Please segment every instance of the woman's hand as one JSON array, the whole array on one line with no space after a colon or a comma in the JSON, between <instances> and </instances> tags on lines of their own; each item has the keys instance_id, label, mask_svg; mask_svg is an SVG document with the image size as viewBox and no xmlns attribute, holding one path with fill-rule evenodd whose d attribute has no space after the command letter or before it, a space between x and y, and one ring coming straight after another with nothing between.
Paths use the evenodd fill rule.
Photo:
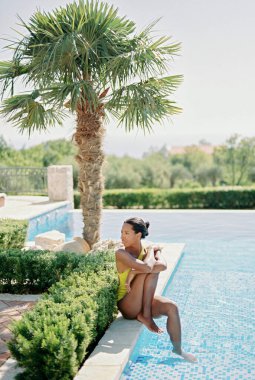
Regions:
<instances>
[{"instance_id":1,"label":"woman's hand","mask_svg":"<svg viewBox=\"0 0 255 380\"><path fill-rule=\"evenodd\" d=\"M149 269L148 273L150 273L152 271L153 267L156 262L156 260L154 256L154 253L153 246L147 246L145 252L146 250L146 255L143 261L148 265Z\"/></svg>"},{"instance_id":2,"label":"woman's hand","mask_svg":"<svg viewBox=\"0 0 255 380\"><path fill-rule=\"evenodd\" d=\"M150 245L146 247L147 252L151 250L153 250L154 254L154 255L159 251L161 252L163 248L163 247L158 245L156 246Z\"/></svg>"},{"instance_id":3,"label":"woman's hand","mask_svg":"<svg viewBox=\"0 0 255 380\"><path fill-rule=\"evenodd\" d=\"M133 280L136 274L134 270L131 270L128 275L126 280L125 285L125 286L128 294L130 292L131 288L131 283Z\"/></svg>"},{"instance_id":4,"label":"woman's hand","mask_svg":"<svg viewBox=\"0 0 255 380\"><path fill-rule=\"evenodd\" d=\"M128 294L131 290L130 283L125 283L125 287L127 291Z\"/></svg>"},{"instance_id":5,"label":"woman's hand","mask_svg":"<svg viewBox=\"0 0 255 380\"><path fill-rule=\"evenodd\" d=\"M155 246L153 247L154 255L155 257L157 253L162 251L163 248L160 246Z\"/></svg>"}]
</instances>

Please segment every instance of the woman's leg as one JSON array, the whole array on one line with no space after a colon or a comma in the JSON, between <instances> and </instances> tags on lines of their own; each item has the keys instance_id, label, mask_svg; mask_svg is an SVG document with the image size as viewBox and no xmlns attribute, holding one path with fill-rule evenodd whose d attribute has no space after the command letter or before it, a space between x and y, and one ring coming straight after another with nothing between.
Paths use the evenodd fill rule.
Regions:
<instances>
[{"instance_id":1,"label":"woman's leg","mask_svg":"<svg viewBox=\"0 0 255 380\"><path fill-rule=\"evenodd\" d=\"M196 362L197 360L195 356L189 353L184 352L181 347L181 326L179 314L178 307L176 303L170 300L165 297L159 296L155 296L152 305L152 318L158 317L162 315L167 316L167 331L169 335L171 341L173 345L173 352L181 356L186 360L192 362Z\"/></svg>"},{"instance_id":2,"label":"woman's leg","mask_svg":"<svg viewBox=\"0 0 255 380\"><path fill-rule=\"evenodd\" d=\"M117 304L120 311L126 319L135 319L142 308L143 292L145 278L146 278L147 274L138 274L134 279L131 284L131 288L130 292L125 295Z\"/></svg>"},{"instance_id":3,"label":"woman's leg","mask_svg":"<svg viewBox=\"0 0 255 380\"><path fill-rule=\"evenodd\" d=\"M147 328L151 331L158 333L164 332L163 331L163 330L159 328L153 320L152 317L152 304L157 284L159 274L157 273L152 273L147 275L144 282L143 297L142 308L140 312L137 316L137 318L141 323L145 324Z\"/></svg>"},{"instance_id":4,"label":"woman's leg","mask_svg":"<svg viewBox=\"0 0 255 380\"><path fill-rule=\"evenodd\" d=\"M156 287L157 284L158 274L152 274L138 274L134 279L131 284L131 288L130 292L123 297L118 303L118 307L121 312L125 318L129 319L133 319L137 318L141 322L145 324L147 328L154 332L161 332L161 331L152 319L151 314L152 302Z\"/></svg>"}]
</instances>

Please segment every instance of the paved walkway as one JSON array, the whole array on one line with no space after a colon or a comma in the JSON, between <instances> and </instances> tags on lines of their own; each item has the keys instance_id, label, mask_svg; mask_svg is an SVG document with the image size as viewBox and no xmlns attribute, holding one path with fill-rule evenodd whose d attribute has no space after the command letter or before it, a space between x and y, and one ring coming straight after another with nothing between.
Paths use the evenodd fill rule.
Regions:
<instances>
[{"instance_id":1,"label":"paved walkway","mask_svg":"<svg viewBox=\"0 0 255 380\"><path fill-rule=\"evenodd\" d=\"M70 203L69 201L65 201L51 202L48 197L44 196L7 196L5 206L0 208L0 219L3 218L26 219L30 219L37 216L37 215L45 213L66 204Z\"/></svg>"},{"instance_id":2,"label":"paved walkway","mask_svg":"<svg viewBox=\"0 0 255 380\"><path fill-rule=\"evenodd\" d=\"M23 296L8 294L0 294L0 368L10 356L10 353L7 346L7 342L12 338L12 334L10 330L10 326L12 322L20 319L25 311L31 308L39 297L38 295L33 295Z\"/></svg>"}]
</instances>

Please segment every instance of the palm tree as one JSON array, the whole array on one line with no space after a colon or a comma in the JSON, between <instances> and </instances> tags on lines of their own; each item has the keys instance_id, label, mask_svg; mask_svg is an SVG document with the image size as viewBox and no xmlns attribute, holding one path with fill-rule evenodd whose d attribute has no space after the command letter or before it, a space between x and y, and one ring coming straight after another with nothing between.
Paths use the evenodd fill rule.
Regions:
<instances>
[{"instance_id":1,"label":"palm tree","mask_svg":"<svg viewBox=\"0 0 255 380\"><path fill-rule=\"evenodd\" d=\"M26 131L30 134L35 130L41 131L53 125L61 123L68 110L76 114L77 122L74 139L78 147L77 159L79 166L79 187L84 224L84 237L91 246L100 239L99 231L102 203L103 180L101 172L104 157L102 142L105 131L104 122L110 114L128 130L138 127L144 131L150 131L155 122L161 122L163 118L182 111L168 96L174 92L183 77L179 75L165 76L168 68L168 63L180 49L180 43L170 43L169 37L154 38L152 32L155 22L139 33L135 33L135 23L118 15L118 9L96 0L90 1L81 0L53 10L51 13L36 11L27 23L20 19L21 25L26 31L15 41L11 41L7 48L13 49L12 61L0 62L0 79L3 86L2 93L10 91L2 104L2 114L22 132ZM14 95L14 86L16 78L22 78L23 82L30 90L19 95Z\"/></svg>"}]
</instances>

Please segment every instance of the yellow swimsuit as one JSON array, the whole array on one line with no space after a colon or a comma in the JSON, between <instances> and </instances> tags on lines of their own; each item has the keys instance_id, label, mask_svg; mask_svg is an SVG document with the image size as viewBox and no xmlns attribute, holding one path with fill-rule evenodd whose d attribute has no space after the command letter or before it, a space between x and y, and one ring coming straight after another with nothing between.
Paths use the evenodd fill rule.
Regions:
<instances>
[{"instance_id":1,"label":"yellow swimsuit","mask_svg":"<svg viewBox=\"0 0 255 380\"><path fill-rule=\"evenodd\" d=\"M117 301L121 300L126 294L127 292L125 285L128 275L132 268L128 268L123 272L118 272L119 281L119 285L117 293ZM142 249L137 259L142 260L143 256L144 256L145 252L144 248L142 246Z\"/></svg>"}]
</instances>

